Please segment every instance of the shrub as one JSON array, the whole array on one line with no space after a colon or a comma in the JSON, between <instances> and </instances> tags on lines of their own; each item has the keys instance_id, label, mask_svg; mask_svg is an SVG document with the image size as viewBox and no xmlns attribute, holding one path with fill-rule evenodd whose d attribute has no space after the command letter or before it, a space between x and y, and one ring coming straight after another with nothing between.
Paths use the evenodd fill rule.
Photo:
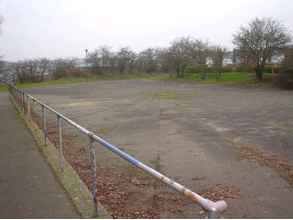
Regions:
<instances>
[{"instance_id":1,"label":"shrub","mask_svg":"<svg viewBox=\"0 0 293 220\"><path fill-rule=\"evenodd\" d=\"M286 55L284 60L282 64L280 69L280 73L278 74L277 75L274 80L275 84L282 88L287 89L293 89L293 51L292 51Z\"/></svg>"},{"instance_id":2,"label":"shrub","mask_svg":"<svg viewBox=\"0 0 293 220\"><path fill-rule=\"evenodd\" d=\"M293 89L293 72L289 73L286 73L282 72L276 76L274 80L275 84L281 88L286 89Z\"/></svg>"},{"instance_id":3,"label":"shrub","mask_svg":"<svg viewBox=\"0 0 293 220\"><path fill-rule=\"evenodd\" d=\"M207 72L208 70L208 69L207 65L192 65L194 66L190 66L186 67L185 72L186 73L198 73Z\"/></svg>"},{"instance_id":4,"label":"shrub","mask_svg":"<svg viewBox=\"0 0 293 220\"><path fill-rule=\"evenodd\" d=\"M245 65L241 64L243 65L238 65L235 67L235 71L238 72L254 72L255 70L253 69L255 68L250 65Z\"/></svg>"}]
</instances>

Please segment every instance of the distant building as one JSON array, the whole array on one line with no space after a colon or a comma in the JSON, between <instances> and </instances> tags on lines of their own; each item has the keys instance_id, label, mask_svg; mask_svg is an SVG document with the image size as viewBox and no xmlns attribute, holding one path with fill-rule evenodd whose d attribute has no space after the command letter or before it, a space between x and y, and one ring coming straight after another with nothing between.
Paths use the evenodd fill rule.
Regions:
<instances>
[{"instance_id":1,"label":"distant building","mask_svg":"<svg viewBox=\"0 0 293 220\"><path fill-rule=\"evenodd\" d=\"M214 62L213 63L213 59L211 57L207 57L206 60L206 64L208 67L212 67Z\"/></svg>"},{"instance_id":2,"label":"distant building","mask_svg":"<svg viewBox=\"0 0 293 220\"><path fill-rule=\"evenodd\" d=\"M223 67L228 66L233 64L233 52L231 51L229 51L225 53L223 61L223 66L225 66Z\"/></svg>"},{"instance_id":3,"label":"distant building","mask_svg":"<svg viewBox=\"0 0 293 220\"><path fill-rule=\"evenodd\" d=\"M224 54L223 61L223 65L224 67L230 65L234 64L233 63L233 52L227 52ZM205 64L209 67L212 67L214 64L213 58L208 56L206 59L206 60Z\"/></svg>"},{"instance_id":4,"label":"distant building","mask_svg":"<svg viewBox=\"0 0 293 220\"><path fill-rule=\"evenodd\" d=\"M81 58L77 59L75 61L75 67L77 68L81 68L81 69L85 68L89 68L93 66L85 60L87 59Z\"/></svg>"},{"instance_id":5,"label":"distant building","mask_svg":"<svg viewBox=\"0 0 293 220\"><path fill-rule=\"evenodd\" d=\"M289 45L284 49L283 54L284 52L284 57L287 57L293 53L293 44L290 44L292 45Z\"/></svg>"},{"instance_id":6,"label":"distant building","mask_svg":"<svg viewBox=\"0 0 293 220\"><path fill-rule=\"evenodd\" d=\"M284 57L285 57L283 53L277 55L273 55L267 62L267 64L276 65L277 65L281 64L284 59Z\"/></svg>"}]
</instances>

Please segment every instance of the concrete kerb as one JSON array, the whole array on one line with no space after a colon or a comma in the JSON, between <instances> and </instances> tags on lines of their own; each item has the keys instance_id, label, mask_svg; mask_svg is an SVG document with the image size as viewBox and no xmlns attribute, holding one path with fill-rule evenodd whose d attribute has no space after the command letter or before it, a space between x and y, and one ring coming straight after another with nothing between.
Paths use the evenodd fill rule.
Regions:
<instances>
[{"instance_id":1,"label":"concrete kerb","mask_svg":"<svg viewBox=\"0 0 293 220\"><path fill-rule=\"evenodd\" d=\"M77 211L82 218L95 218L108 219L112 218L105 208L98 202L98 208L99 212L97 217L96 212L90 191L70 164L65 160L64 163L64 168L63 173L59 166L58 154L58 150L48 139L45 147L43 140L43 135L42 131L34 122L24 115L20 109L11 95L9 97L11 102L16 109L19 113L25 124L31 132L36 142L38 149L42 154L52 169L54 174L65 190L69 196L73 203Z\"/></svg>"}]
</instances>

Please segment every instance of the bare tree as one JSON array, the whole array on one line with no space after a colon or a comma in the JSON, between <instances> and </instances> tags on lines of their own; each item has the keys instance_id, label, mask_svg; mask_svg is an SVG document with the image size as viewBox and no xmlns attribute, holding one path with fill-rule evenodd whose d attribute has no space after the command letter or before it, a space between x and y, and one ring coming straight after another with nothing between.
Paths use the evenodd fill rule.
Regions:
<instances>
[{"instance_id":1,"label":"bare tree","mask_svg":"<svg viewBox=\"0 0 293 220\"><path fill-rule=\"evenodd\" d=\"M119 50L116 56L117 56L117 64L119 72L119 73L132 72L132 70L133 70L136 57L135 51L134 53L129 47L124 47Z\"/></svg>"},{"instance_id":2,"label":"bare tree","mask_svg":"<svg viewBox=\"0 0 293 220\"><path fill-rule=\"evenodd\" d=\"M174 65L170 62L169 61L171 60L170 56L169 48L160 48L156 49L157 56L158 68L160 72L168 73L172 74L173 67Z\"/></svg>"},{"instance_id":3,"label":"bare tree","mask_svg":"<svg viewBox=\"0 0 293 220\"><path fill-rule=\"evenodd\" d=\"M206 61L208 54L208 44L200 40L188 37L183 37L172 42L172 43L168 50L168 61L169 63L174 65L176 71L177 77L184 77L184 73L186 68L188 65L193 66L201 66L206 65Z\"/></svg>"},{"instance_id":4,"label":"bare tree","mask_svg":"<svg viewBox=\"0 0 293 220\"><path fill-rule=\"evenodd\" d=\"M206 65L206 61L210 51L208 43L197 39L193 39L190 46L191 53L193 64L194 65Z\"/></svg>"},{"instance_id":5,"label":"bare tree","mask_svg":"<svg viewBox=\"0 0 293 220\"><path fill-rule=\"evenodd\" d=\"M102 46L92 52L87 52L86 62L90 65L93 71L100 74L104 73L108 71L115 72L115 69L117 65L117 55L113 52L111 51L110 47L106 46Z\"/></svg>"},{"instance_id":6,"label":"bare tree","mask_svg":"<svg viewBox=\"0 0 293 220\"><path fill-rule=\"evenodd\" d=\"M137 57L136 63L136 67L140 72L153 73L157 71L159 66L158 61L158 50L151 48L149 48L139 53Z\"/></svg>"},{"instance_id":7,"label":"bare tree","mask_svg":"<svg viewBox=\"0 0 293 220\"><path fill-rule=\"evenodd\" d=\"M101 72L103 72L110 66L112 55L112 53L109 47L107 46L103 46L101 47L97 50L98 56L99 68L100 66Z\"/></svg>"},{"instance_id":8,"label":"bare tree","mask_svg":"<svg viewBox=\"0 0 293 220\"><path fill-rule=\"evenodd\" d=\"M37 65L37 73L40 77L40 81L44 81L46 73L47 74L49 74L50 60L46 58L42 58L40 59L39 59L35 61Z\"/></svg>"},{"instance_id":9,"label":"bare tree","mask_svg":"<svg viewBox=\"0 0 293 220\"><path fill-rule=\"evenodd\" d=\"M49 72L49 68L50 62L49 60L45 58L40 58L42 59L35 59L20 61L14 64L14 71L18 78L20 82L37 82L44 81L45 75L50 73Z\"/></svg>"},{"instance_id":10,"label":"bare tree","mask_svg":"<svg viewBox=\"0 0 293 220\"><path fill-rule=\"evenodd\" d=\"M52 62L53 70L53 75L54 79L57 79L71 75L72 71L75 69L76 63L76 59L72 58L68 59L64 59L60 58L61 59L57 59Z\"/></svg>"},{"instance_id":11,"label":"bare tree","mask_svg":"<svg viewBox=\"0 0 293 220\"><path fill-rule=\"evenodd\" d=\"M213 67L216 71L218 73L218 77L222 77L221 76L223 69L223 63L225 56L227 52L227 49L223 47L219 46L215 46L210 48L210 56L212 60L213 66Z\"/></svg>"},{"instance_id":12,"label":"bare tree","mask_svg":"<svg viewBox=\"0 0 293 220\"><path fill-rule=\"evenodd\" d=\"M268 59L274 55L280 52L285 45L291 41L291 36L288 31L286 27L278 21L271 18L265 18L261 19L257 18L252 21L245 27L241 27L238 33L233 36L233 43L237 48L240 52L240 54L250 57L254 63L256 72L256 78L261 81L263 77L263 70Z\"/></svg>"},{"instance_id":13,"label":"bare tree","mask_svg":"<svg viewBox=\"0 0 293 220\"><path fill-rule=\"evenodd\" d=\"M184 73L187 66L192 63L191 47L192 43L192 39L188 37L187 38L183 37L172 42L172 43L168 50L168 54L167 58L171 65L173 64L176 72L176 76L179 78L180 77L184 77Z\"/></svg>"}]
</instances>

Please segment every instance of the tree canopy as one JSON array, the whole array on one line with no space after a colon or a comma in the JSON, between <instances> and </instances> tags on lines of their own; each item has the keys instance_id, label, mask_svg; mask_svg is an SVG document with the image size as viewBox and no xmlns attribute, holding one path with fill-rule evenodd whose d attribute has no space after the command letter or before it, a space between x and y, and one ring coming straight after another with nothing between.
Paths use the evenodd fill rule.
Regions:
<instances>
[{"instance_id":1,"label":"tree canopy","mask_svg":"<svg viewBox=\"0 0 293 220\"><path fill-rule=\"evenodd\" d=\"M265 65L269 58L279 53L291 40L291 36L287 28L280 22L271 18L261 18L263 19L256 18L250 22L247 26L242 26L239 31L233 37L233 43L240 52L240 56L246 56L252 61L255 66L257 80L262 80L263 76L263 70Z\"/></svg>"}]
</instances>

